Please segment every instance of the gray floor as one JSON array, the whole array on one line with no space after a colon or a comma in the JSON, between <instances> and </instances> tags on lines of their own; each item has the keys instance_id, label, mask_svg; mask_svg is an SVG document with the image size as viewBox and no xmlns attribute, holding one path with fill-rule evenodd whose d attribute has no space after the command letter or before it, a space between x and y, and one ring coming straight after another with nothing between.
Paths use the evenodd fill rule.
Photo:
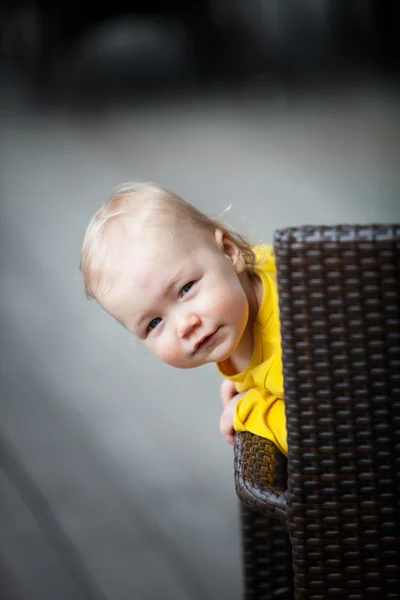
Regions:
<instances>
[{"instance_id":1,"label":"gray floor","mask_svg":"<svg viewBox=\"0 0 400 600\"><path fill-rule=\"evenodd\" d=\"M238 505L233 487L232 450L219 436L218 377L213 366L182 372L158 363L106 314L84 298L78 265L81 240L88 220L116 184L129 180L151 180L164 184L215 216L231 205L224 218L257 241L271 241L275 228L306 223L373 222L400 222L399 183L400 124L398 91L393 85L365 82L355 85L295 94L275 89L261 98L250 94L219 93L154 101L139 105L114 103L100 110L38 110L27 104L11 89L1 99L1 239L1 514L0 559L3 596L15 600L93 599L126 600L241 598L240 541Z\"/></svg>"}]
</instances>

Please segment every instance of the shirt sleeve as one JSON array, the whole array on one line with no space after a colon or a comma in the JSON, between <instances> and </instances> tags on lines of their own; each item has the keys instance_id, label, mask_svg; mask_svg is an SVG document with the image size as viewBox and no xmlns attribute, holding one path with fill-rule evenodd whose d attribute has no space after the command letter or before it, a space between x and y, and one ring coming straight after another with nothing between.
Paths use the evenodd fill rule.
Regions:
<instances>
[{"instance_id":1,"label":"shirt sleeve","mask_svg":"<svg viewBox=\"0 0 400 600\"><path fill-rule=\"evenodd\" d=\"M256 388L250 388L237 403L234 419L234 429L237 431L248 431L255 434L273 441L278 448L286 455L288 451L285 410L284 403L282 399L268 392L268 390L261 391Z\"/></svg>"}]
</instances>

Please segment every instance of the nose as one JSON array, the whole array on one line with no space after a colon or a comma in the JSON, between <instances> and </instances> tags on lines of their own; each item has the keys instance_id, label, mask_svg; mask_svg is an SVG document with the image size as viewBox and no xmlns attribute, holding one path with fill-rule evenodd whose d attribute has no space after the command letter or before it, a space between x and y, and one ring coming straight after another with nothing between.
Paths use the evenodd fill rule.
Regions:
<instances>
[{"instance_id":1,"label":"nose","mask_svg":"<svg viewBox=\"0 0 400 600\"><path fill-rule=\"evenodd\" d=\"M189 335L190 333L200 325L200 319L197 315L193 314L189 314L181 317L177 327L177 331L178 337L182 339Z\"/></svg>"}]
</instances>

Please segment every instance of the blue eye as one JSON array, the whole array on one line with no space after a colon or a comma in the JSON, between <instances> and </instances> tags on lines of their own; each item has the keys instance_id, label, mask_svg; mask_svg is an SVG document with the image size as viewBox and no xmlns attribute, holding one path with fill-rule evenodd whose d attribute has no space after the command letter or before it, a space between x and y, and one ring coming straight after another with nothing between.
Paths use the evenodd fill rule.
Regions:
<instances>
[{"instance_id":1,"label":"blue eye","mask_svg":"<svg viewBox=\"0 0 400 600\"><path fill-rule=\"evenodd\" d=\"M191 281L183 286L180 292L180 295L183 296L190 290L194 283L194 281Z\"/></svg>"},{"instance_id":2,"label":"blue eye","mask_svg":"<svg viewBox=\"0 0 400 600\"><path fill-rule=\"evenodd\" d=\"M160 323L162 319L159 317L152 319L148 325L147 328L148 331L155 329L159 323Z\"/></svg>"}]
</instances>

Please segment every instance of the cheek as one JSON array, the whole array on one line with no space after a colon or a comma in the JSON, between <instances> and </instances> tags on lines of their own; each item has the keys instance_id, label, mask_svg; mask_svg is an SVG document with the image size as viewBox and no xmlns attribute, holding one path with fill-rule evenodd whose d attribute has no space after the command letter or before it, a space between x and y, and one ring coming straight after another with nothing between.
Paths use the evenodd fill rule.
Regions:
<instances>
[{"instance_id":1,"label":"cheek","mask_svg":"<svg viewBox=\"0 0 400 600\"><path fill-rule=\"evenodd\" d=\"M172 343L167 344L159 347L155 353L163 362L169 365L174 366L176 365L180 358L180 354L178 346Z\"/></svg>"},{"instance_id":2,"label":"cheek","mask_svg":"<svg viewBox=\"0 0 400 600\"><path fill-rule=\"evenodd\" d=\"M157 339L155 338L146 340L145 344L150 352L163 362L171 366L177 367L181 366L182 360L182 356L181 345L177 339L163 330L162 334Z\"/></svg>"},{"instance_id":3,"label":"cheek","mask_svg":"<svg viewBox=\"0 0 400 600\"><path fill-rule=\"evenodd\" d=\"M214 295L212 306L214 311L236 321L247 321L248 315L248 302L244 291L239 282L235 281L233 286L225 286L224 288L220 288Z\"/></svg>"}]
</instances>

